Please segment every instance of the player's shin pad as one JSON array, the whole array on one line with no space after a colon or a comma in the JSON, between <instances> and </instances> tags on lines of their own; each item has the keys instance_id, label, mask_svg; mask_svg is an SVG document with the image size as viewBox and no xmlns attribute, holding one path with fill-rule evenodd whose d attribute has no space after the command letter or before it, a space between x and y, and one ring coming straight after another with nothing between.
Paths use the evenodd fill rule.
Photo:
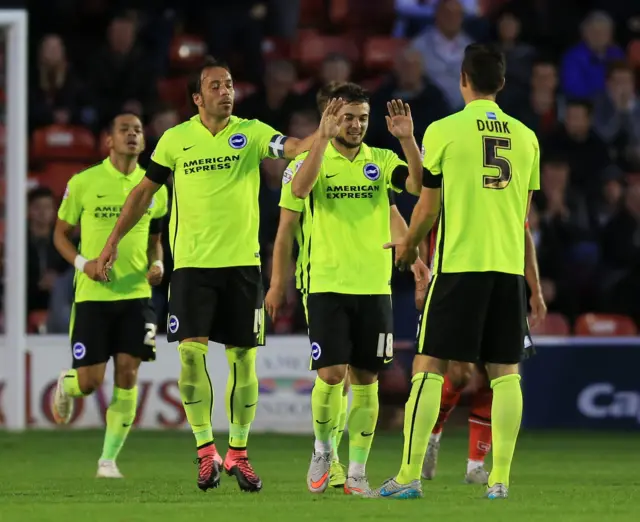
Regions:
<instances>
[{"instance_id":1,"label":"player's shin pad","mask_svg":"<svg viewBox=\"0 0 640 522\"><path fill-rule=\"evenodd\" d=\"M187 419L194 433L198 447L213 441L211 422L214 392L206 367L206 360L207 346L193 342L180 343L178 348L181 362L181 370L178 384Z\"/></svg>"},{"instance_id":2,"label":"player's shin pad","mask_svg":"<svg viewBox=\"0 0 640 522\"><path fill-rule=\"evenodd\" d=\"M348 409L348 394L343 393L341 403L341 407L337 425L336 429L334 432L332 442L333 451L335 460L339 460L338 453L341 442L345 429L347 423Z\"/></svg>"},{"instance_id":3,"label":"player's shin pad","mask_svg":"<svg viewBox=\"0 0 640 522\"><path fill-rule=\"evenodd\" d=\"M109 460L115 460L121 449L134 422L136 413L138 388L136 386L131 389L125 389L114 387L112 399L111 403L106 413L106 429L102 455L100 459Z\"/></svg>"},{"instance_id":4,"label":"player's shin pad","mask_svg":"<svg viewBox=\"0 0 640 522\"><path fill-rule=\"evenodd\" d=\"M373 436L377 423L379 407L378 392L378 382L368 385L352 385L353 401L348 423L349 423L349 452L350 468L353 464L362 466L363 471L368 458L373 440Z\"/></svg>"},{"instance_id":5,"label":"player's shin pad","mask_svg":"<svg viewBox=\"0 0 640 522\"><path fill-rule=\"evenodd\" d=\"M510 470L522 416L523 402L519 375L515 374L498 378L491 381L491 386L493 390L492 418L493 438L493 467L489 479L489 486L499 483L508 487L509 483Z\"/></svg>"},{"instance_id":6,"label":"player's shin pad","mask_svg":"<svg viewBox=\"0 0 640 522\"><path fill-rule=\"evenodd\" d=\"M229 377L227 381L226 394L225 398L227 415L229 420L229 446L238 450L246 447L250 426L255 417L258 400L258 393L259 385L255 367L257 350L253 349L235 348L225 349L229 365Z\"/></svg>"},{"instance_id":7,"label":"player's shin pad","mask_svg":"<svg viewBox=\"0 0 640 522\"><path fill-rule=\"evenodd\" d=\"M420 478L421 469L428 444L429 437L435 424L439 413L443 380L442 376L429 373L417 373L412 379L412 386L409 399L405 407L403 460L401 468L396 478L397 482L401 484L407 484Z\"/></svg>"},{"instance_id":8,"label":"player's shin pad","mask_svg":"<svg viewBox=\"0 0 640 522\"><path fill-rule=\"evenodd\" d=\"M333 434L337 425L341 407L341 401L343 386L343 382L333 385L328 384L318 377L316 377L311 399L312 404L313 427L316 440L316 448L321 445L324 451L331 452L331 442Z\"/></svg>"}]
</instances>

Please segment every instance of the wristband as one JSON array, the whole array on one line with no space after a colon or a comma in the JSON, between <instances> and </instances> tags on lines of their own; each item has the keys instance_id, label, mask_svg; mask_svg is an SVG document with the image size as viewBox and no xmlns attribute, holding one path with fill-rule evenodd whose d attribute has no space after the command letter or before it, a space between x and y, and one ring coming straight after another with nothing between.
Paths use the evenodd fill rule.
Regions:
<instances>
[{"instance_id":1,"label":"wristband","mask_svg":"<svg viewBox=\"0 0 640 522\"><path fill-rule=\"evenodd\" d=\"M74 261L74 266L78 271L83 272L84 272L85 265L87 264L88 260L84 257L78 254L75 258Z\"/></svg>"},{"instance_id":2,"label":"wristband","mask_svg":"<svg viewBox=\"0 0 640 522\"><path fill-rule=\"evenodd\" d=\"M160 269L162 276L164 273L164 266L163 261L159 260L157 260L153 262L151 266L158 266Z\"/></svg>"}]
</instances>

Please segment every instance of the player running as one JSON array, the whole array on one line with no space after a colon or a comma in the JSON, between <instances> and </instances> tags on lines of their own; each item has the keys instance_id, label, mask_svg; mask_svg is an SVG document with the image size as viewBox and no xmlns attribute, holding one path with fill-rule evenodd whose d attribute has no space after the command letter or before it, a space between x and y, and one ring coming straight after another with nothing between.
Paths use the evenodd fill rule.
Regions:
<instances>
[{"instance_id":1,"label":"player running","mask_svg":"<svg viewBox=\"0 0 640 522\"><path fill-rule=\"evenodd\" d=\"M364 144L370 110L368 96L358 85L348 84L335 90L333 99L324 111L317 138L308 154L298 157L285 173L284 184L290 183L293 197L304 200L302 239L304 261L299 274L307 293L306 310L311 346L311 369L318 372L312 395L312 410L315 438L314 450L307 478L308 489L314 493L323 493L328 486L332 452L332 436L340 415L343 385L348 365L351 371L353 400L349 420L350 462L345 488L346 493L363 494L369 490L365 467L370 450L378 414L378 372L393 360L393 332L390 287L392 259L382 247L390 238L390 208L387 189L419 191L422 175L420 152L413 136L413 125L408 106L396 101L389 104L388 129L400 140L409 166L388 150L371 148Z\"/></svg>"},{"instance_id":2,"label":"player running","mask_svg":"<svg viewBox=\"0 0 640 522\"><path fill-rule=\"evenodd\" d=\"M493 396L485 370L481 365L454 361L450 361L444 380L441 402L438 418L431 434L422 470L422 477L428 480L435 478L442 431L448 418L457 405L462 392L474 376L481 382L472 396L469 417L469 438L467 468L465 476L465 483L487 484L489 474L484 467L484 461L491 448L491 409ZM544 320L547 310L541 290L535 246L530 230L527 225L525 235L525 277L531 292L530 302L531 310L531 327L539 322ZM432 240L431 259L435 255L436 233L435 225L430 236ZM524 346L526 353L532 349L532 341L527 333Z\"/></svg>"},{"instance_id":3,"label":"player running","mask_svg":"<svg viewBox=\"0 0 640 522\"><path fill-rule=\"evenodd\" d=\"M120 213L128 194L144 176L145 172L137 163L139 155L144 149L143 127L139 118L132 114L119 114L110 125L107 142L110 152L107 159L73 176L68 183L59 212L54 234L54 244L62 256L76 268L74 302L70 325L73 368L60 374L51 406L54 419L60 424L69 423L73 413L74 399L90 395L102 385L108 360L113 356L115 369L112 399L106 413L106 429L103 451L98 463L97 477L122 478L116 460L135 419L137 402L137 375L140 362L155 360L156 317L151 305L151 285L159 285L163 275L161 236L161 222L167 212L168 196L165 186L143 208L141 219L120 247L120 256L113 266L109 281L103 283L96 260ZM69 238L77 224L81 231L80 251L76 248Z\"/></svg>"},{"instance_id":4,"label":"player running","mask_svg":"<svg viewBox=\"0 0 640 522\"><path fill-rule=\"evenodd\" d=\"M310 147L314 136L301 140L285 137L259 120L246 120L233 116L234 90L232 77L226 66L209 58L189 86L192 99L199 113L189 120L165 132L155 149L146 175L131 193L98 261L98 273L105 279L116 257L118 245L140 219L156 192L173 174L173 199L170 225L171 245L174 261L169 304L168 341L178 341L181 364L179 387L187 418L196 439L199 468L197 486L204 491L219 486L221 465L230 476L235 475L241 490L254 492L262 489L262 482L249 462L246 449L250 426L254 419L258 400L258 381L256 373L256 347L264 345L263 318L263 298L258 237L259 219L258 195L260 183L259 163L265 158L293 158ZM212 429L213 390L206 367L208 340L225 345L230 372L226 390L227 415L229 420L229 450L223 462L215 447Z\"/></svg>"},{"instance_id":5,"label":"player running","mask_svg":"<svg viewBox=\"0 0 640 522\"><path fill-rule=\"evenodd\" d=\"M505 61L503 54L485 45L473 44L466 48L462 66L460 86L466 105L465 109L430 125L423 139L425 175L422 191L411 220L410 230L403 244L396 245L396 263L402 270L415 261L415 246L426 236L439 214L438 243L433 274L420 323L410 396L405 410L403 463L397 476L386 482L371 495L405 499L423 496L420 475L429 437L438 417L443 381L450 360L485 363L494 395L492 407L493 439L493 467L488 481L487 498L507 498L511 464L522 415L522 397L519 368L526 329L525 281L524 277L525 235L523 231L533 190L539 190L539 146L535 134L521 123L502 112L495 102L496 93L504 87Z\"/></svg>"}]
</instances>

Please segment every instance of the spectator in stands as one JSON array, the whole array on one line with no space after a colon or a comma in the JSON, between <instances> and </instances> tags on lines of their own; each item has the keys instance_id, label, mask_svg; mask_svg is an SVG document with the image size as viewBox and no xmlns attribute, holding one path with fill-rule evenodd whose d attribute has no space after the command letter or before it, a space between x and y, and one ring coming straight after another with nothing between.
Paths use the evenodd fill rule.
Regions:
<instances>
[{"instance_id":1,"label":"spectator in stands","mask_svg":"<svg viewBox=\"0 0 640 522\"><path fill-rule=\"evenodd\" d=\"M594 109L594 128L598 134L610 147L617 162L623 169L629 171L640 169L640 158L637 153L640 148L640 104L635 87L635 77L633 68L624 61L618 61L611 64L608 71L606 87L606 91L597 98Z\"/></svg>"},{"instance_id":2,"label":"spectator in stands","mask_svg":"<svg viewBox=\"0 0 640 522\"><path fill-rule=\"evenodd\" d=\"M86 108L86 97L82 84L67 59L64 43L59 35L50 34L43 37L41 41L38 56L37 69L32 77L33 78L29 101L29 116L31 129L56 123L61 125L82 122L88 125L94 124L95 115L92 111Z\"/></svg>"},{"instance_id":3,"label":"spectator in stands","mask_svg":"<svg viewBox=\"0 0 640 522\"><path fill-rule=\"evenodd\" d=\"M605 228L602 236L605 273L609 273L608 281L609 285L605 290L606 294L605 302L609 311L629 315L640 325L640 260L640 184L635 184L628 187L624 200L624 205Z\"/></svg>"},{"instance_id":4,"label":"spectator in stands","mask_svg":"<svg viewBox=\"0 0 640 522\"><path fill-rule=\"evenodd\" d=\"M251 95L238 104L237 111L238 116L250 119L254 118L270 125L276 129L284 129L288 126L292 113L301 105L300 96L293 91L297 78L297 72L292 62L285 60L275 60L267 64L263 85L257 92Z\"/></svg>"},{"instance_id":5,"label":"spectator in stands","mask_svg":"<svg viewBox=\"0 0 640 522\"><path fill-rule=\"evenodd\" d=\"M161 104L156 109L151 119L150 124L146 130L145 135L145 150L140 156L139 162L145 168L148 164L151 156L160 138L166 130L176 125L180 122L180 118L176 109L172 106L168 104Z\"/></svg>"},{"instance_id":6,"label":"spectator in stands","mask_svg":"<svg viewBox=\"0 0 640 522\"><path fill-rule=\"evenodd\" d=\"M395 9L397 16L397 20L394 32L394 37L412 37L423 30L425 26L432 22L435 16L437 6L440 0L395 0ZM474 17L478 16L480 11L479 0L461 0L461 5L463 9L464 13L467 17Z\"/></svg>"},{"instance_id":7,"label":"spectator in stands","mask_svg":"<svg viewBox=\"0 0 640 522\"><path fill-rule=\"evenodd\" d=\"M554 63L545 59L540 59L533 65L530 83L530 89L526 98L522 99L517 95L499 99L508 113L512 114L533 130L542 138L555 130L559 121L563 120L566 103L564 96L558 91L558 80L557 69Z\"/></svg>"},{"instance_id":8,"label":"spectator in stands","mask_svg":"<svg viewBox=\"0 0 640 522\"><path fill-rule=\"evenodd\" d=\"M295 111L291 116L288 135L297 138L301 139L313 133L317 129L319 122L319 117L317 111L311 109Z\"/></svg>"},{"instance_id":9,"label":"spectator in stands","mask_svg":"<svg viewBox=\"0 0 640 522\"><path fill-rule=\"evenodd\" d=\"M458 0L441 0L437 7L434 27L430 27L415 39L411 45L422 54L424 70L434 83L440 88L447 98L452 109L457 110L463 107L464 103L459 88L460 70L465 48L473 41L462 31L463 15L463 8Z\"/></svg>"},{"instance_id":10,"label":"spectator in stands","mask_svg":"<svg viewBox=\"0 0 640 522\"><path fill-rule=\"evenodd\" d=\"M54 285L58 274L64 266L64 262L57 253L53 245L52 237L56 216L56 208L53 194L48 188L35 188L28 193L28 228L27 275L28 279L27 288L27 311L48 310L50 293Z\"/></svg>"},{"instance_id":11,"label":"spectator in stands","mask_svg":"<svg viewBox=\"0 0 640 522\"><path fill-rule=\"evenodd\" d=\"M567 51L564 56L562 67L562 87L567 96L578 98L593 98L605 90L605 81L607 65L612 61L624 59L624 51L613 42L614 28L612 18L604 11L594 11L587 16L581 25L582 37L583 41Z\"/></svg>"},{"instance_id":12,"label":"spectator in stands","mask_svg":"<svg viewBox=\"0 0 640 522\"><path fill-rule=\"evenodd\" d=\"M262 57L262 40L264 33L264 27L267 14L268 2L259 0L230 0L232 1L204 3L205 8L197 7L198 13L204 16L207 29L207 39L209 51L217 58L231 63L232 53L238 53L243 57L244 76L247 80L257 84L262 80L264 72L264 65Z\"/></svg>"},{"instance_id":13,"label":"spectator in stands","mask_svg":"<svg viewBox=\"0 0 640 522\"><path fill-rule=\"evenodd\" d=\"M543 144L545 150L554 153L560 153L567 156L571 169L571 181L572 185L582 191L591 199L599 193L602 172L610 163L607 146L592 129L591 115L592 107L590 103L583 101L572 101L567 104L564 125L546 139Z\"/></svg>"},{"instance_id":14,"label":"spectator in stands","mask_svg":"<svg viewBox=\"0 0 640 522\"><path fill-rule=\"evenodd\" d=\"M604 170L602 187L598 198L591 207L591 219L594 229L600 231L607 226L613 217L617 215L622 205L624 191L623 184L624 174L618 166L611 165Z\"/></svg>"},{"instance_id":15,"label":"spectator in stands","mask_svg":"<svg viewBox=\"0 0 640 522\"><path fill-rule=\"evenodd\" d=\"M125 108L129 111L142 116L156 100L156 74L149 65L150 61L143 51L136 43L136 33L137 29L135 21L131 18L119 16L113 19L109 26L107 34L107 46L99 51L95 59L91 79L92 92L95 96L101 119L101 126L105 125L115 113Z\"/></svg>"},{"instance_id":16,"label":"spectator in stands","mask_svg":"<svg viewBox=\"0 0 640 522\"><path fill-rule=\"evenodd\" d=\"M524 98L529 89L530 80L536 52L532 46L520 40L521 32L521 22L512 10L504 10L497 21L497 44L505 55L506 61L505 91L501 94L502 99L509 97L520 99Z\"/></svg>"},{"instance_id":17,"label":"spectator in stands","mask_svg":"<svg viewBox=\"0 0 640 522\"><path fill-rule=\"evenodd\" d=\"M320 88L332 82L336 82L340 83L350 81L352 73L352 65L350 61L346 56L336 53L329 53L324 59L321 65L318 79L314 81L304 94L301 101L302 106L306 108L317 108L316 96Z\"/></svg>"},{"instance_id":18,"label":"spectator in stands","mask_svg":"<svg viewBox=\"0 0 640 522\"><path fill-rule=\"evenodd\" d=\"M373 145L394 150L401 155L402 150L397 139L393 138L388 131L384 117L387 112L386 105L389 100L400 99L410 104L414 125L414 129L417 140L420 144L425 131L429 124L450 114L451 110L448 101L442 92L424 73L421 54L415 48L405 48L399 54L396 60L394 70L387 81L373 94L371 101L372 110L370 126L368 133L368 141Z\"/></svg>"}]
</instances>

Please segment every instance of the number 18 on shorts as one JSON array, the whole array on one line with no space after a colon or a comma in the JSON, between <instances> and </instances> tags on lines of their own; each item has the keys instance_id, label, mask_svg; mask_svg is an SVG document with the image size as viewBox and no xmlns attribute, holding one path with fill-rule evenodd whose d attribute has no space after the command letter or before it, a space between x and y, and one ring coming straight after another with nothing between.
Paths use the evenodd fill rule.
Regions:
<instances>
[{"instance_id":1,"label":"number 18 on shorts","mask_svg":"<svg viewBox=\"0 0 640 522\"><path fill-rule=\"evenodd\" d=\"M307 296L307 313L311 346L311 360L310 369L315 370L331 366L348 364L354 368L377 373L390 366L393 359L393 325L391 300L389 295L352 295L332 293L314 293Z\"/></svg>"}]
</instances>

